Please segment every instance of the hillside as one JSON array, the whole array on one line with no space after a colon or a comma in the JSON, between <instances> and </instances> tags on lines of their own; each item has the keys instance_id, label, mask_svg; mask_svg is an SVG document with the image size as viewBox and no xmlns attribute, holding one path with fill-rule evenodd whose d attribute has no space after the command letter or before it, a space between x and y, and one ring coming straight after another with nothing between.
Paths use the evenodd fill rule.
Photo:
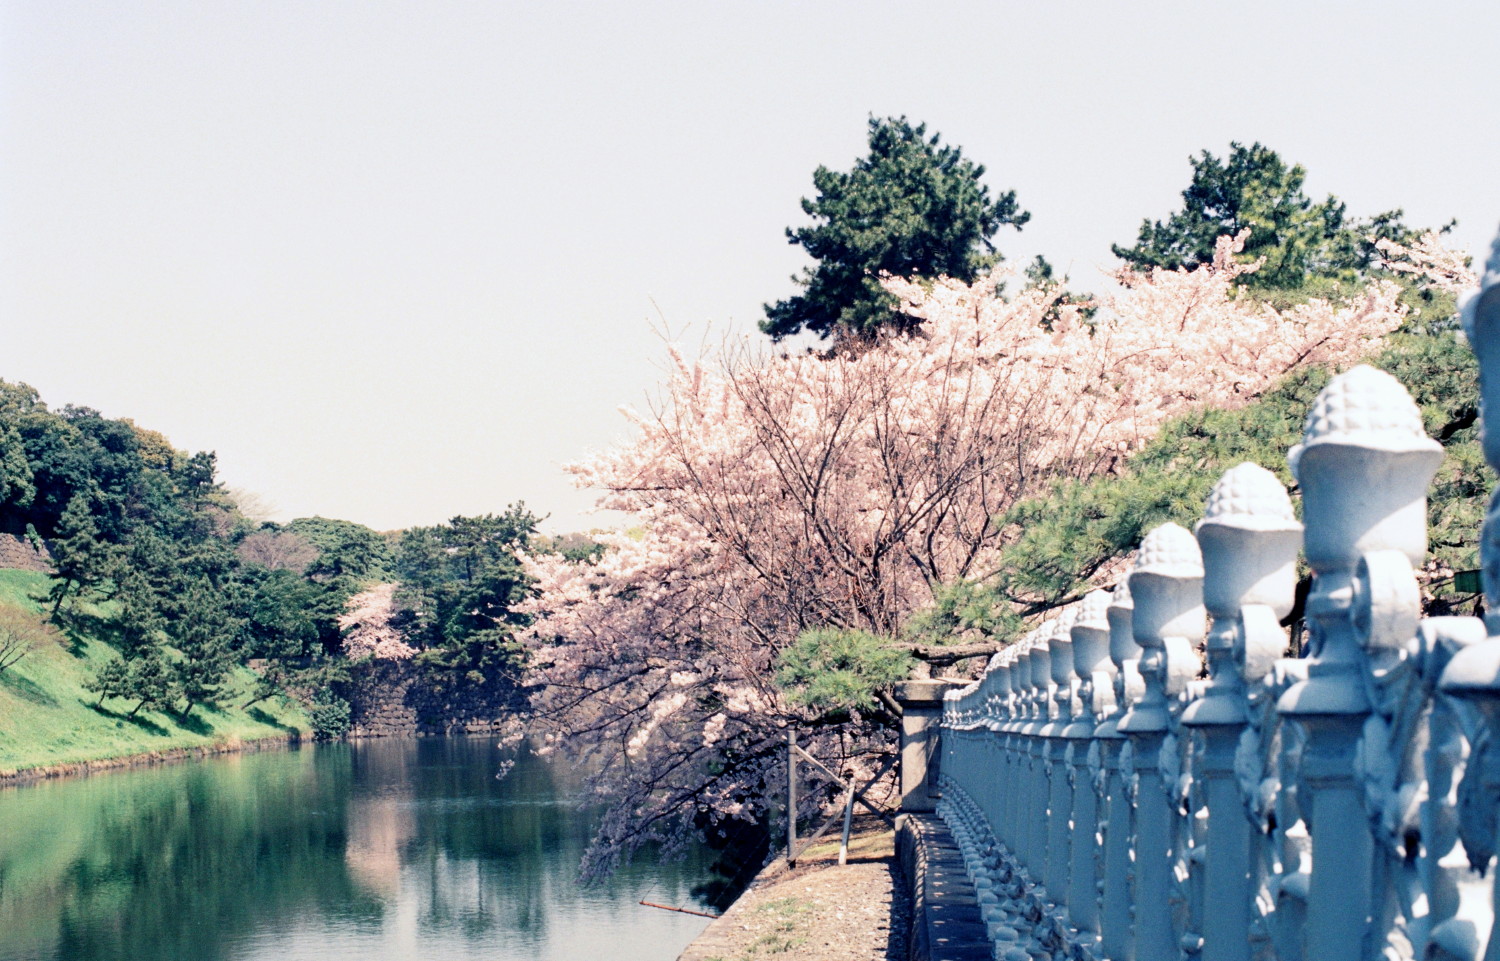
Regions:
<instances>
[{"instance_id":1,"label":"hillside","mask_svg":"<svg viewBox=\"0 0 1500 961\"><path fill-rule=\"evenodd\" d=\"M304 711L276 697L244 711L236 706L248 699L254 676L245 667L235 667L221 708L196 706L188 718L143 709L133 720L125 716L130 706L111 700L101 710L83 685L115 650L96 636L83 632L42 645L0 675L0 775L21 769L112 758L176 749L220 746L257 739L307 735L311 728ZM37 597L45 595L50 581L44 573L0 568L0 604L39 609Z\"/></svg>"}]
</instances>

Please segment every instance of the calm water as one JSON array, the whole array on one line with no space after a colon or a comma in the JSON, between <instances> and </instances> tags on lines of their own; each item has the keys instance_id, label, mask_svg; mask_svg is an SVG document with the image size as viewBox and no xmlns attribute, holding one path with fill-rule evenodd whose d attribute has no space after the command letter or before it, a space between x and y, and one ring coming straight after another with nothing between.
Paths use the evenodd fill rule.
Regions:
<instances>
[{"instance_id":1,"label":"calm water","mask_svg":"<svg viewBox=\"0 0 1500 961\"><path fill-rule=\"evenodd\" d=\"M584 959L588 961L670 961L707 923L706 919L641 907L639 899L702 909L692 890L710 878L708 852L666 866L644 857L605 886L577 887L574 874L591 824L564 766L523 757L503 782L494 777L501 755L489 738L376 741L225 758L0 791L0 959L163 961L378 959Z\"/></svg>"}]
</instances>

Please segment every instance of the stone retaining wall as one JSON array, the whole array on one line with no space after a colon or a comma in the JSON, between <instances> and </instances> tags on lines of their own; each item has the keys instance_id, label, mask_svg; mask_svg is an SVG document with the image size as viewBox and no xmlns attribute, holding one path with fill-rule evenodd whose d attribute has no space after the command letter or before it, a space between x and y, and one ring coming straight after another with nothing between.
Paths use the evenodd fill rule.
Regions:
<instances>
[{"instance_id":1,"label":"stone retaining wall","mask_svg":"<svg viewBox=\"0 0 1500 961\"><path fill-rule=\"evenodd\" d=\"M524 703L525 692L511 684L499 683L475 687L466 685L454 692L441 689L430 682L420 666L410 661L372 660L351 667L352 680L339 691L351 704L351 737L368 737L500 733Z\"/></svg>"},{"instance_id":2,"label":"stone retaining wall","mask_svg":"<svg viewBox=\"0 0 1500 961\"><path fill-rule=\"evenodd\" d=\"M28 570L50 573L52 569L51 558L44 545L40 552L24 539L11 534L0 533L0 568Z\"/></svg>"}]
</instances>

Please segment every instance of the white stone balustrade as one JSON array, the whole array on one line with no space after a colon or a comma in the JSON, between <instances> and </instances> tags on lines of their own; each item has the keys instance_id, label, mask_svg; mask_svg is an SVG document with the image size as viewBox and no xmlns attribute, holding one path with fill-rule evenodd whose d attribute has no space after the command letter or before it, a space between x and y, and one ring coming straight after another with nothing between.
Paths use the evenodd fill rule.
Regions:
<instances>
[{"instance_id":1,"label":"white stone balustrade","mask_svg":"<svg viewBox=\"0 0 1500 961\"><path fill-rule=\"evenodd\" d=\"M1492 501L1482 537L1487 624L1471 617L1422 618L1415 572L1426 556L1426 490L1443 456L1403 387L1383 372L1359 366L1334 378L1315 402L1289 463L1300 487L1305 531L1276 475L1256 465L1240 464L1219 479L1194 532L1168 524L1147 533L1131 571L1110 593L1096 591L993 657L979 681L948 695L942 722L942 800L938 807L963 849L997 958L1133 961L1392 961L1405 958L1500 961L1494 858L1500 846L1500 494ZM1500 243L1498 239L1480 293L1464 306L1464 327L1481 366L1485 411L1500 411ZM1299 550L1311 572L1305 648L1292 658L1282 623L1293 610ZM1485 457L1500 471L1500 428L1485 433Z\"/></svg>"}]
</instances>

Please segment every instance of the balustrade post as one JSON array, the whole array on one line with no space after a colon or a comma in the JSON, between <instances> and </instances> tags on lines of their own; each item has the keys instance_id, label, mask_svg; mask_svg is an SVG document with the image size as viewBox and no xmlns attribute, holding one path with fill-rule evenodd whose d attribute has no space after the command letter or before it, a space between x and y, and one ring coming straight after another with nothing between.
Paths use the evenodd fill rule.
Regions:
<instances>
[{"instance_id":1,"label":"balustrade post","mask_svg":"<svg viewBox=\"0 0 1500 961\"><path fill-rule=\"evenodd\" d=\"M1131 575L1131 591L1134 602L1133 634L1143 651L1139 664L1146 691L1119 722L1119 731L1130 739L1138 783L1137 792L1133 898L1137 957L1150 961L1178 957L1180 943L1172 915L1174 807L1161 763L1173 721L1169 700L1182 692L1199 667L1193 645L1204 636L1205 613L1202 598L1203 567L1198 544L1191 533L1174 523L1153 528L1143 541Z\"/></svg>"},{"instance_id":2,"label":"balustrade post","mask_svg":"<svg viewBox=\"0 0 1500 961\"><path fill-rule=\"evenodd\" d=\"M997 811L994 826L997 839L1007 851L1014 851L1014 840L1011 828L1015 815L1020 784L1013 751L1012 726L1015 720L1016 686L1014 649L1007 649L999 653L1000 665L997 671L997 690L999 694L998 719L994 735L999 753L998 772L1003 787L997 799Z\"/></svg>"},{"instance_id":3,"label":"balustrade post","mask_svg":"<svg viewBox=\"0 0 1500 961\"><path fill-rule=\"evenodd\" d=\"M1035 894L1043 901L1050 900L1048 868L1048 817L1049 803L1047 770L1048 758L1044 733L1051 720L1050 675L1051 653L1047 642L1053 623L1048 620L1036 633L1030 653L1029 663L1035 695L1033 721L1027 727L1030 759L1033 804L1027 828L1030 832L1028 858L1030 875L1036 886Z\"/></svg>"},{"instance_id":4,"label":"balustrade post","mask_svg":"<svg viewBox=\"0 0 1500 961\"><path fill-rule=\"evenodd\" d=\"M1127 742L1117 728L1129 705L1143 693L1143 683L1136 667L1142 652L1134 639L1132 623L1133 607L1128 574L1115 586L1108 609L1110 660L1115 669L1112 679L1114 697L1109 714L1095 731L1104 788L1104 862L1100 909L1101 948L1110 961L1132 961L1136 958L1134 928L1131 906L1132 867L1131 858L1134 830L1134 806L1127 787L1132 773L1127 769L1125 753Z\"/></svg>"},{"instance_id":5,"label":"balustrade post","mask_svg":"<svg viewBox=\"0 0 1500 961\"><path fill-rule=\"evenodd\" d=\"M992 774L997 768L998 759L995 752L991 732L995 722L993 715L993 692L995 679L988 666L975 682L974 759L975 768L972 780L973 787L969 794L986 823L992 825L994 820L994 807L999 786Z\"/></svg>"},{"instance_id":6,"label":"balustrade post","mask_svg":"<svg viewBox=\"0 0 1500 961\"><path fill-rule=\"evenodd\" d=\"M1419 564L1426 553L1426 489L1442 457L1442 448L1423 433L1420 412L1397 380L1370 367L1361 365L1337 377L1317 396L1302 441L1288 457L1303 492L1307 560L1315 575L1307 604L1310 632L1308 679L1292 686L1280 699L1277 709L1304 729L1306 740L1298 776L1307 791L1299 793L1312 839L1312 865L1303 955L1310 961L1354 961L1368 953L1366 942L1372 911L1372 838L1355 765L1359 739L1372 706L1367 693L1370 666L1354 625L1357 599L1370 597L1370 565L1383 572L1395 551L1408 564Z\"/></svg>"},{"instance_id":7,"label":"balustrade post","mask_svg":"<svg viewBox=\"0 0 1500 961\"><path fill-rule=\"evenodd\" d=\"M1090 766L1095 733L1103 706L1108 704L1107 689L1111 681L1113 666L1109 658L1108 608L1112 597L1101 589L1087 594L1079 606L1077 617L1071 629L1074 673L1079 681L1076 716L1062 734L1068 741L1072 816L1071 861L1068 896L1069 919L1086 948L1100 941L1099 884L1102 877L1098 839L1100 807Z\"/></svg>"},{"instance_id":8,"label":"balustrade post","mask_svg":"<svg viewBox=\"0 0 1500 961\"><path fill-rule=\"evenodd\" d=\"M1003 651L992 656L985 675L990 681L986 727L989 763L981 776L990 785L989 796L991 800L986 812L996 843L1002 843L1001 828L1004 806L1012 787L1006 775L1006 756L1002 731L1005 723L1005 702L1009 670L1006 664L1006 655Z\"/></svg>"},{"instance_id":9,"label":"balustrade post","mask_svg":"<svg viewBox=\"0 0 1500 961\"><path fill-rule=\"evenodd\" d=\"M1458 833L1473 868L1480 873L1490 871L1500 838L1500 728L1500 489L1490 500L1481 540L1486 639L1456 652L1443 671L1439 685L1441 692L1474 704L1480 716L1476 740L1458 791L1459 811ZM1495 412L1500 410L1500 236L1494 243L1479 292L1464 305L1463 320L1469 342L1479 361L1484 422L1483 451L1491 467L1500 472L1500 424L1495 423ZM1500 910L1500 883L1493 883L1488 931L1467 931L1452 923L1434 931L1431 945L1455 956L1472 941L1482 946L1485 961L1500 960L1500 935L1493 923Z\"/></svg>"},{"instance_id":10,"label":"balustrade post","mask_svg":"<svg viewBox=\"0 0 1500 961\"><path fill-rule=\"evenodd\" d=\"M1031 660L1033 635L1026 635L1018 645L1017 656L1013 664L1013 683L1018 685L1017 712L1011 727L1011 751L1015 768L1015 782L1019 790L1015 814L1016 818L1012 829L1013 841L1011 846L1027 880L1036 877L1031 847L1032 833L1031 827L1036 815L1036 807L1029 730L1035 719L1035 687L1032 679Z\"/></svg>"},{"instance_id":11,"label":"balustrade post","mask_svg":"<svg viewBox=\"0 0 1500 961\"><path fill-rule=\"evenodd\" d=\"M1071 628L1077 616L1076 608L1068 608L1061 612L1048 635L1049 661L1055 708L1050 722L1043 730L1047 760L1046 770L1049 784L1047 830L1048 847L1046 881L1051 898L1059 908L1058 918L1064 924L1068 923L1067 900L1070 886L1072 797L1069 783L1068 744L1065 734L1072 721L1073 705L1073 661Z\"/></svg>"},{"instance_id":12,"label":"balustrade post","mask_svg":"<svg viewBox=\"0 0 1500 961\"><path fill-rule=\"evenodd\" d=\"M1246 462L1228 471L1214 487L1196 532L1203 556L1205 604L1214 621L1206 644L1211 680L1204 696L1187 707L1181 722L1202 738L1201 765L1197 768L1207 800L1208 832L1201 863L1205 899L1194 915L1202 918L1203 961L1249 961L1252 947L1246 935L1254 919L1251 822L1244 816L1234 762L1236 750L1249 718L1248 684L1258 683L1284 653L1288 638L1278 622L1292 610L1301 533L1286 490L1271 472Z\"/></svg>"},{"instance_id":13,"label":"balustrade post","mask_svg":"<svg viewBox=\"0 0 1500 961\"><path fill-rule=\"evenodd\" d=\"M901 806L902 811L931 811L936 807L937 791L936 778L931 776L941 763L941 754L937 753L938 723L947 704L946 692L955 686L951 679L905 680L894 685L894 697L902 707L900 760ZM955 768L961 771L971 766L972 753L967 746L967 736L961 733L955 740ZM966 705L962 699L957 704Z\"/></svg>"}]
</instances>

